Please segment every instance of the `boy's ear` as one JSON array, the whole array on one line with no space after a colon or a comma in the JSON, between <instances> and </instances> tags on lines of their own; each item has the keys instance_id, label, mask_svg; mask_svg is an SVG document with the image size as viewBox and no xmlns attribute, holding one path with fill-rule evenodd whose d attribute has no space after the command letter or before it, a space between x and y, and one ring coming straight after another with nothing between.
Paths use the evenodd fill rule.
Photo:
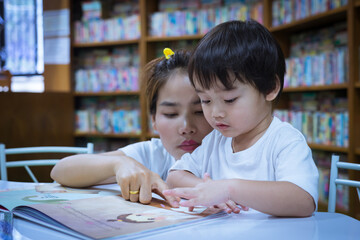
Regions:
<instances>
[{"instance_id":1,"label":"boy's ear","mask_svg":"<svg viewBox=\"0 0 360 240\"><path fill-rule=\"evenodd\" d=\"M152 125L153 129L157 131L156 127L155 114L153 115L151 115L152 123Z\"/></svg>"},{"instance_id":2,"label":"boy's ear","mask_svg":"<svg viewBox=\"0 0 360 240\"><path fill-rule=\"evenodd\" d=\"M269 101L269 102L274 100L278 96L280 89L280 81L276 75L276 85L274 89L269 93L267 94L265 99L267 100L265 101Z\"/></svg>"}]
</instances>

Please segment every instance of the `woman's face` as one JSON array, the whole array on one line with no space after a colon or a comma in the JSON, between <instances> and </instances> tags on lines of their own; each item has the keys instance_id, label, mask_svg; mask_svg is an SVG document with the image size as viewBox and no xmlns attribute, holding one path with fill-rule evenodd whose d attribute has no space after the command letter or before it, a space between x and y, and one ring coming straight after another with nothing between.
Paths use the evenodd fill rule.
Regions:
<instances>
[{"instance_id":1,"label":"woman's face","mask_svg":"<svg viewBox=\"0 0 360 240\"><path fill-rule=\"evenodd\" d=\"M188 152L191 153L200 145L202 140L212 129L206 120L203 114L200 102L200 100L190 82L186 73L182 72L174 73L167 82L159 91L155 116L153 116L153 128L158 131L161 141L166 149L175 159L179 159L183 154Z\"/></svg>"}]
</instances>

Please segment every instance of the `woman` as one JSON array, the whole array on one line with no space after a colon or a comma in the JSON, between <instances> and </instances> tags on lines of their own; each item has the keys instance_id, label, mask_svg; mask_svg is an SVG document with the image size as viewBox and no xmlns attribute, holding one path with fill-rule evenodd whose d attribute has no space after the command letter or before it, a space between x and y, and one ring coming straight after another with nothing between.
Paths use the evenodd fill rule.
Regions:
<instances>
[{"instance_id":1,"label":"woman","mask_svg":"<svg viewBox=\"0 0 360 240\"><path fill-rule=\"evenodd\" d=\"M97 184L116 183L120 185L123 198L133 202L150 203L153 191L162 196L162 191L168 188L165 182L168 170L183 154L192 152L201 144L202 140L212 129L204 117L199 99L189 80L187 69L190 53L186 51L178 51L174 53L169 49L164 49L165 56L154 60L146 65L142 82L145 83L147 99L154 129L158 131L160 139L154 139L129 145L116 151L97 154L85 154L69 156L63 159L52 168L51 177L58 183L73 187L85 187ZM174 197L164 197L172 205L177 203Z\"/></svg>"}]
</instances>

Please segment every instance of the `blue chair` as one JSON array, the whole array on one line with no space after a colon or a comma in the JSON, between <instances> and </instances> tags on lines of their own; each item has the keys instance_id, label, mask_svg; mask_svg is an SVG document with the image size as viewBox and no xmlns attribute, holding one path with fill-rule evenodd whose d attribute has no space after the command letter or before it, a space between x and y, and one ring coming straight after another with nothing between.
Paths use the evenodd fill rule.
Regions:
<instances>
[{"instance_id":1,"label":"blue chair","mask_svg":"<svg viewBox=\"0 0 360 240\"><path fill-rule=\"evenodd\" d=\"M339 185L344 185L357 188L357 192L360 200L360 181L349 180L347 179L342 179L338 177L338 170L339 168L343 169L356 170L360 170L360 164L353 163L341 162L339 160L339 156L337 155L332 155L331 162L330 178L329 185L329 197L328 208L328 212L335 212L336 204L336 186Z\"/></svg>"},{"instance_id":2,"label":"blue chair","mask_svg":"<svg viewBox=\"0 0 360 240\"><path fill-rule=\"evenodd\" d=\"M1 180L7 180L7 168L16 167L24 167L30 176L33 182L39 183L37 179L31 170L29 166L52 166L56 164L60 159L40 159L16 161L7 161L6 158L7 155L31 154L46 153L69 153L73 154L88 153L93 153L94 147L92 143L88 143L86 147L71 147L51 146L35 147L13 148L5 148L5 144L0 144L0 168Z\"/></svg>"}]
</instances>

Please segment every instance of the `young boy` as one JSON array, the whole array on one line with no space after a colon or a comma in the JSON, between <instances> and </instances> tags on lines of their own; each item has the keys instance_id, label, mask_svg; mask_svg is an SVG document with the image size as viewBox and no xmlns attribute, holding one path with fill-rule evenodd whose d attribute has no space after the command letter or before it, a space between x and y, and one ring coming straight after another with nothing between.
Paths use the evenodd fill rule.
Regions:
<instances>
[{"instance_id":1,"label":"young boy","mask_svg":"<svg viewBox=\"0 0 360 240\"><path fill-rule=\"evenodd\" d=\"M210 206L226 203L230 200L238 204L275 216L296 216L301 217L310 216L316 209L318 194L318 172L313 160L311 151L301 133L290 125L272 116L272 105L278 98L282 90L285 71L285 63L283 54L277 42L265 27L254 21L231 21L216 26L200 41L189 63L189 76L201 100L204 114L207 120L214 129L203 141L202 145L191 154L186 154L171 168L167 181L171 187L187 187L164 191L164 195L181 197L189 200L181 203L182 206L192 207L197 205ZM194 183L204 176L204 180L193 188Z\"/></svg>"}]
</instances>

